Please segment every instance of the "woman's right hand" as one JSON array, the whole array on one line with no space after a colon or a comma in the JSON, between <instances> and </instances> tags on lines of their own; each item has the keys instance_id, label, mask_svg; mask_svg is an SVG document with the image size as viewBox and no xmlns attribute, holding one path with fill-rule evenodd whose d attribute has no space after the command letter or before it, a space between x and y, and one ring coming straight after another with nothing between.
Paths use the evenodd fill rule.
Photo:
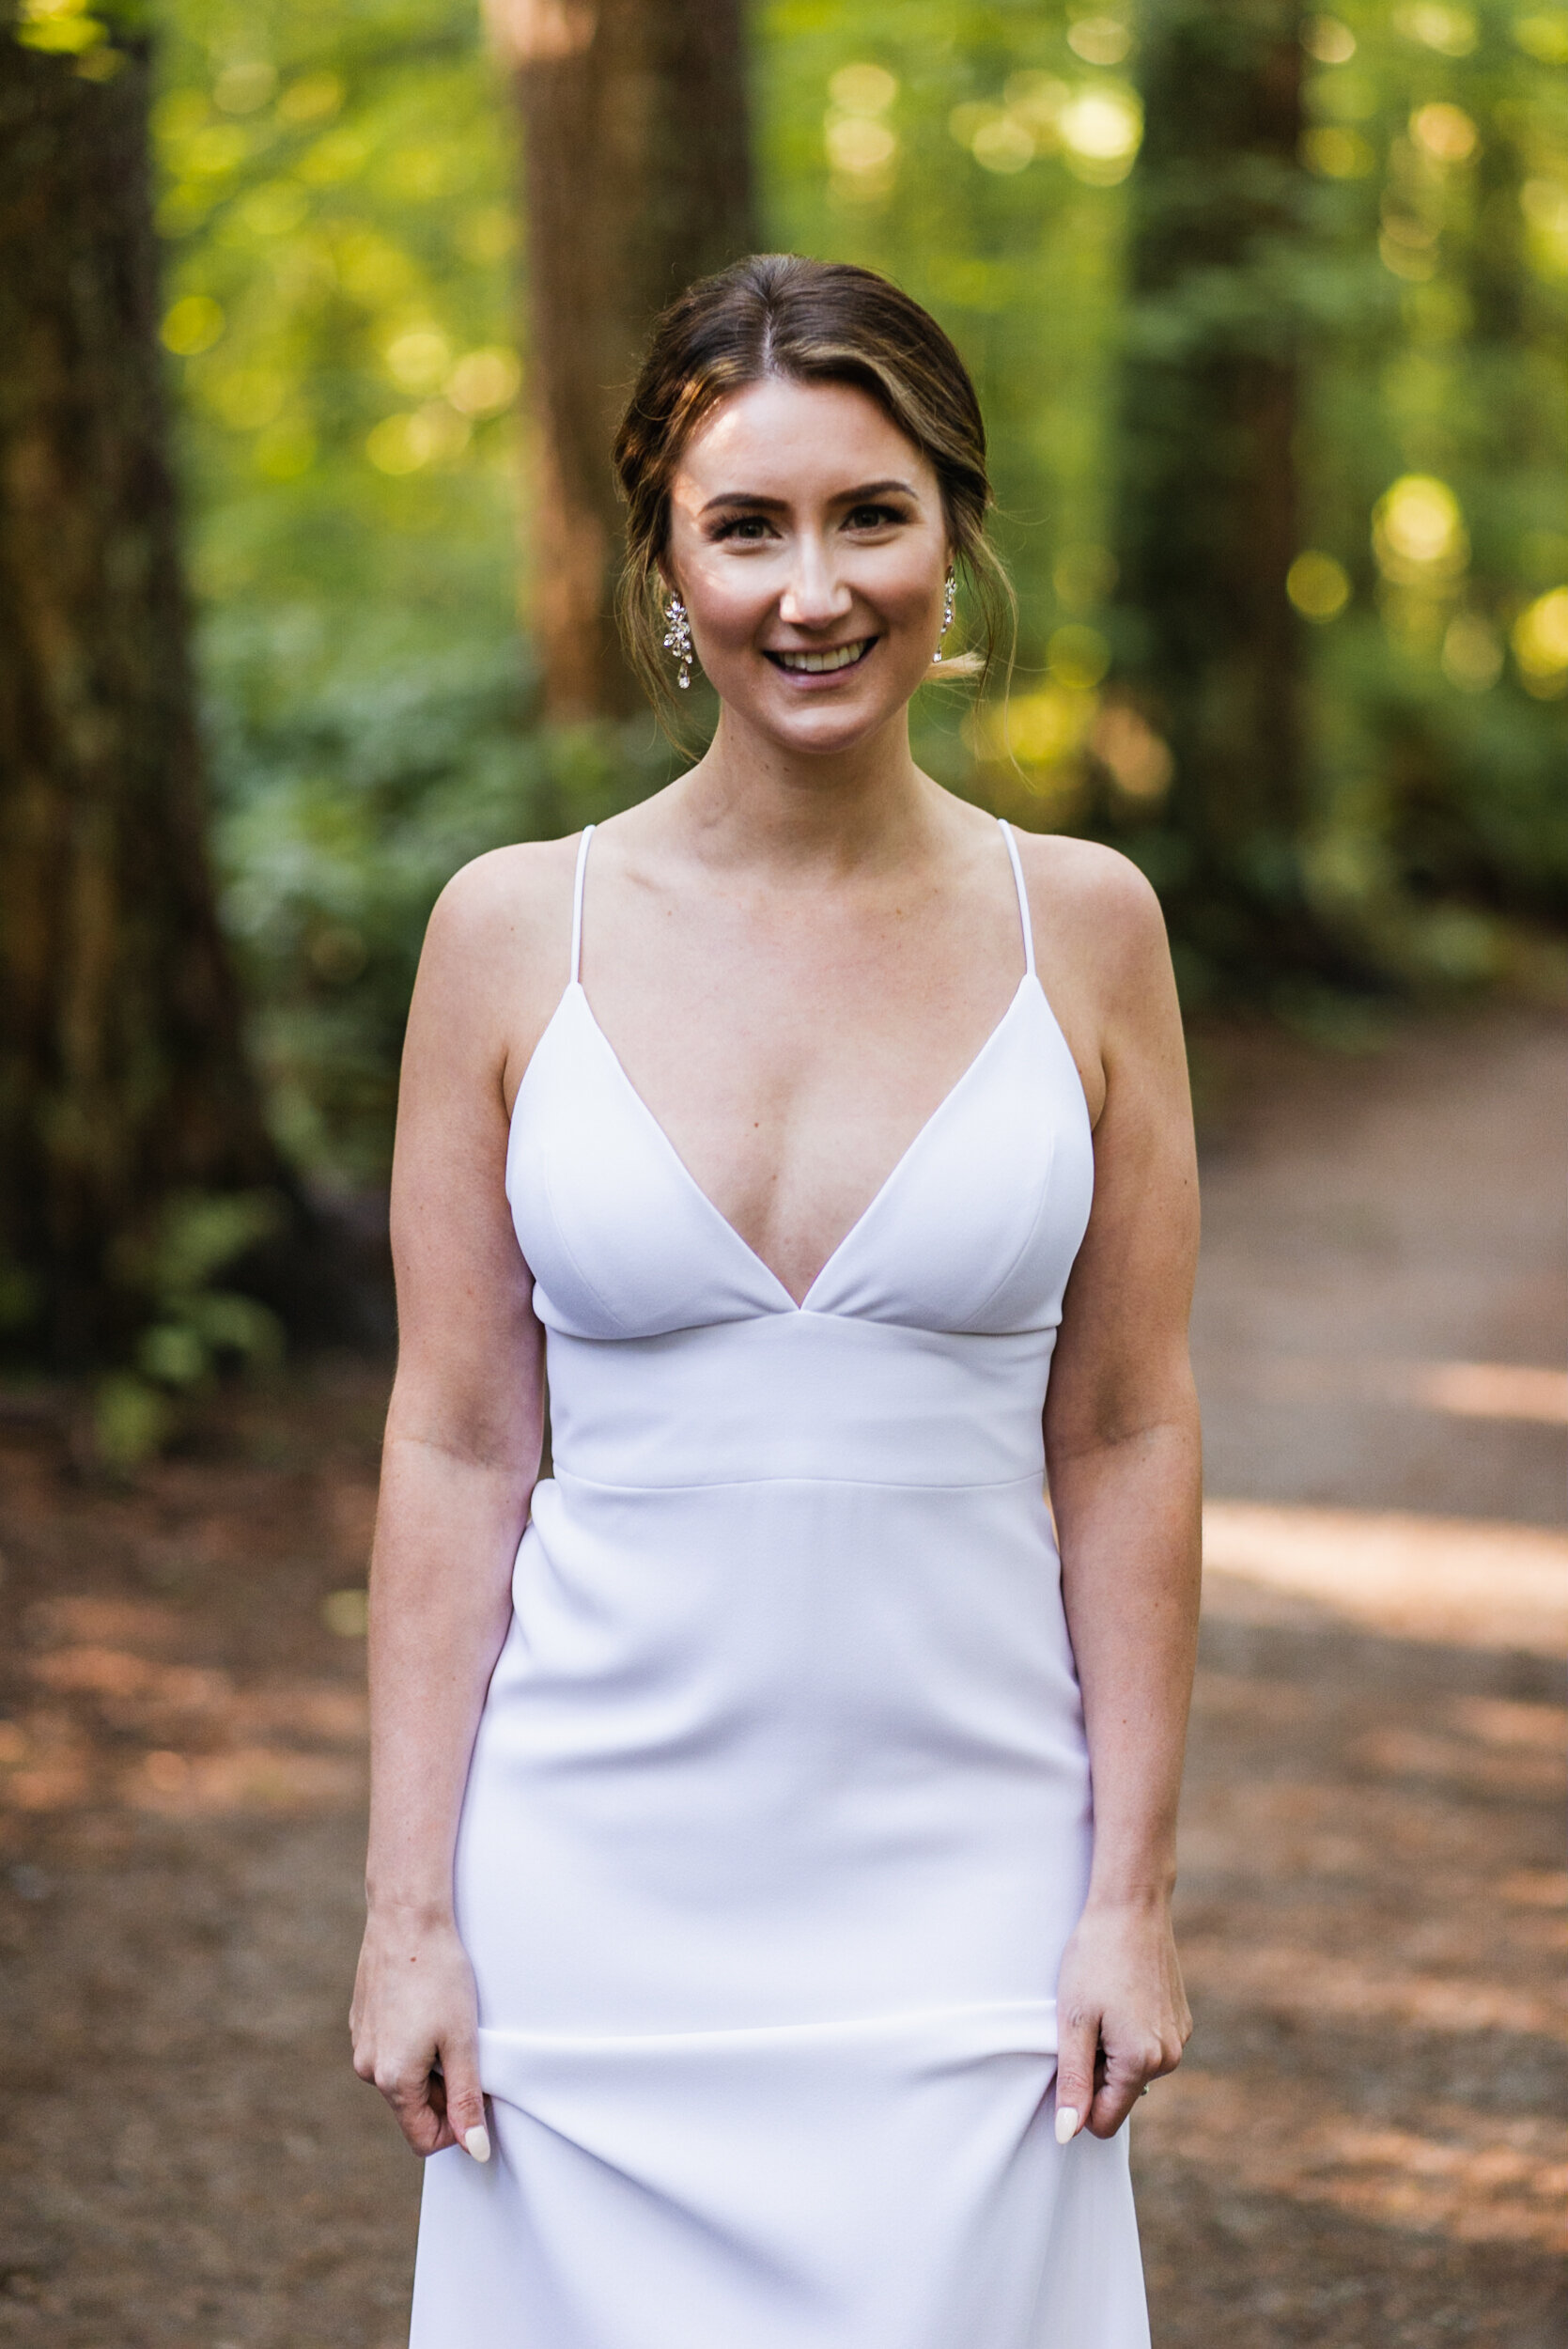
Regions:
<instances>
[{"instance_id":1,"label":"woman's right hand","mask_svg":"<svg viewBox=\"0 0 1568 2349\"><path fill-rule=\"evenodd\" d=\"M490 2147L479 2076L476 1996L472 1968L453 1922L384 1918L372 1912L362 1945L349 2019L355 2072L385 2096L411 2148L422 2157L458 2144L479 2162L489 2161Z\"/></svg>"}]
</instances>

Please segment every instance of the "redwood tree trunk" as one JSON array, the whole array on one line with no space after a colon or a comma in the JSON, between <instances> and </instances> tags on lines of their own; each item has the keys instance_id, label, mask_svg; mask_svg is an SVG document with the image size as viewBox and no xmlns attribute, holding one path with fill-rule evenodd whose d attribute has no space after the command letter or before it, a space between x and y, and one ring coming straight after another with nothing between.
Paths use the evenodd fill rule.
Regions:
<instances>
[{"instance_id":1,"label":"redwood tree trunk","mask_svg":"<svg viewBox=\"0 0 1568 2349\"><path fill-rule=\"evenodd\" d=\"M0 1303L15 1335L62 1365L101 1359L138 1316L122 1276L127 1245L148 1231L171 1193L268 1184L279 1173L242 1049L237 990L218 926L204 842L204 802L157 335L157 267L149 193L147 51L132 43L91 79L70 54L43 54L14 39L15 0L0 0Z\"/></svg>"},{"instance_id":2,"label":"redwood tree trunk","mask_svg":"<svg viewBox=\"0 0 1568 2349\"><path fill-rule=\"evenodd\" d=\"M1147 132L1132 190L1129 327L1123 382L1119 543L1123 672L1172 749L1175 779L1150 860L1179 932L1217 972L1241 973L1315 952L1298 885L1297 844L1303 813L1302 628L1286 597L1286 573L1299 547L1294 444L1298 414L1296 335L1287 283L1300 207L1301 11L1296 0L1154 0L1143 21L1142 73Z\"/></svg>"},{"instance_id":3,"label":"redwood tree trunk","mask_svg":"<svg viewBox=\"0 0 1568 2349\"><path fill-rule=\"evenodd\" d=\"M644 698L620 655L613 614L622 525L609 459L614 427L652 319L686 284L753 249L753 230L740 0L486 0L493 31L511 74L521 124L523 199L527 228L527 334L539 453L535 555L535 620L543 651L548 714L563 721L626 714Z\"/></svg>"}]
</instances>

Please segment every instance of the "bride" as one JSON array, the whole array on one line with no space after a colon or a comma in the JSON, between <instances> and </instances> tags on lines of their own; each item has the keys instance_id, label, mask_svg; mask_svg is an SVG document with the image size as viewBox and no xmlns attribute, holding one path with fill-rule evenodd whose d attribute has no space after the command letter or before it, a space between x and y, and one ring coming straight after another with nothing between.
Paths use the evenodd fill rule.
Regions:
<instances>
[{"instance_id":1,"label":"bride","mask_svg":"<svg viewBox=\"0 0 1568 2349\"><path fill-rule=\"evenodd\" d=\"M430 2349L1141 2349L1148 2338L1124 2124L1146 2084L1175 2066L1190 2025L1171 1933L1175 1811L1195 1635L1200 1446L1186 1339L1198 1211L1182 1037L1158 906L1132 865L1096 844L1015 832L921 773L908 748L910 697L954 661L955 578L995 600L984 429L964 366L938 324L890 283L859 269L769 256L693 287L659 323L615 451L629 514L629 639L671 701L699 663L721 705L712 748L665 791L577 839L502 849L458 874L432 916L408 1028L393 1197L401 1333L372 1578L374 1801L353 2048L427 2166L412 2333ZM548 1383L555 1466L537 1482Z\"/></svg>"}]
</instances>

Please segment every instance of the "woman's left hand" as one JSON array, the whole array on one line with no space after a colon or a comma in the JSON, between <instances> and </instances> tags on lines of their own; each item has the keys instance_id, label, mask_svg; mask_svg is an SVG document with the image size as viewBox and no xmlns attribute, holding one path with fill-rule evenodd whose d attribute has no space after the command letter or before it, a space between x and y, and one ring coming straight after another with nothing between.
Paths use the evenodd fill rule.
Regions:
<instances>
[{"instance_id":1,"label":"woman's left hand","mask_svg":"<svg viewBox=\"0 0 1568 2349\"><path fill-rule=\"evenodd\" d=\"M1153 1896L1145 1900L1113 1904L1091 1900L1068 1943L1058 1980L1057 2141L1065 2142L1083 2126L1103 2139L1114 2135L1149 2081L1175 2070L1192 2026L1173 1939L1168 1900Z\"/></svg>"}]
</instances>

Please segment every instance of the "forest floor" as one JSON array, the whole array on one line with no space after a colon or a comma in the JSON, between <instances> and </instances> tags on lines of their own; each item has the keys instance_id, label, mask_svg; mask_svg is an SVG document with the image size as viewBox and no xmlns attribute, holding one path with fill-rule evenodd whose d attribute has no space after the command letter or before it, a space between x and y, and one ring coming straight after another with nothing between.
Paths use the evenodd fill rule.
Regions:
<instances>
[{"instance_id":1,"label":"forest floor","mask_svg":"<svg viewBox=\"0 0 1568 2349\"><path fill-rule=\"evenodd\" d=\"M1502 1013L1400 1030L1378 1053L1347 1060L1260 1034L1207 1038L1199 1056L1208 1221L1195 1344L1208 1422L1211 1564L1184 1832L1182 1930L1198 2026L1187 2063L1139 2108L1133 2138L1157 2349L1554 2349L1564 2336L1568 1888L1560 1843L1568 1537L1562 1529L1565 1030L1556 1019ZM405 2337L418 2172L376 2097L348 2069L345 2021L360 1905L364 1709L357 1606L370 1526L384 1369L333 1361L225 1404L189 1450L113 1488L80 1477L59 1421L0 1398L0 2342L64 2349L394 2349Z\"/></svg>"}]
</instances>

